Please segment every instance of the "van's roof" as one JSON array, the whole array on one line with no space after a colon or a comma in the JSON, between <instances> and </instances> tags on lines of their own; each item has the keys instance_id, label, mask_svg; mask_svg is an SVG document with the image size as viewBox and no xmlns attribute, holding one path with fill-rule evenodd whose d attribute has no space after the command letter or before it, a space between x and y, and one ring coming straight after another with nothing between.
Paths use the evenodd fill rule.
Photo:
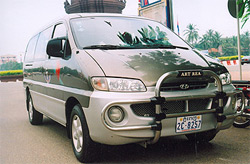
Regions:
<instances>
[{"instance_id":1,"label":"van's roof","mask_svg":"<svg viewBox=\"0 0 250 164\"><path fill-rule=\"evenodd\" d=\"M102 16L113 17L132 17L137 18L140 16L134 16L121 14L107 13L74 13L72 14L68 14L63 17L65 19L69 19L83 17L98 17ZM142 18L141 16L140 18Z\"/></svg>"},{"instance_id":2,"label":"van's roof","mask_svg":"<svg viewBox=\"0 0 250 164\"><path fill-rule=\"evenodd\" d=\"M75 13L71 14L66 14L63 16L53 20L52 21L41 28L34 34L36 34L40 33L41 31L47 28L52 24L61 20L70 21L68 20L76 18L93 17L125 17L134 18L147 19L151 20L151 19L139 16L134 16L122 14L110 13ZM34 36L36 35L32 35Z\"/></svg>"}]
</instances>

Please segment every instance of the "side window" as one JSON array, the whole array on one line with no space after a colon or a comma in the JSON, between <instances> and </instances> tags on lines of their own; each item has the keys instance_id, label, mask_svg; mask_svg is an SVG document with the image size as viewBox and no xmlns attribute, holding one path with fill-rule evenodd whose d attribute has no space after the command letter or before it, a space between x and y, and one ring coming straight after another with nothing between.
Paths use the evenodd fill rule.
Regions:
<instances>
[{"instance_id":1,"label":"side window","mask_svg":"<svg viewBox=\"0 0 250 164\"><path fill-rule=\"evenodd\" d=\"M59 24L55 26L54 35L53 33L53 38L64 37L68 36L67 35L67 33L66 28L64 24Z\"/></svg>"},{"instance_id":2,"label":"side window","mask_svg":"<svg viewBox=\"0 0 250 164\"><path fill-rule=\"evenodd\" d=\"M51 27L45 30L40 33L36 48L35 55L35 60L42 60L46 59L47 54L46 51L46 47L49 40L51 39L53 27Z\"/></svg>"},{"instance_id":3,"label":"side window","mask_svg":"<svg viewBox=\"0 0 250 164\"><path fill-rule=\"evenodd\" d=\"M26 52L24 61L26 62L30 62L33 61L35 49L38 37L38 35L37 35L32 38L31 39L28 44L27 49L26 47Z\"/></svg>"}]
</instances>

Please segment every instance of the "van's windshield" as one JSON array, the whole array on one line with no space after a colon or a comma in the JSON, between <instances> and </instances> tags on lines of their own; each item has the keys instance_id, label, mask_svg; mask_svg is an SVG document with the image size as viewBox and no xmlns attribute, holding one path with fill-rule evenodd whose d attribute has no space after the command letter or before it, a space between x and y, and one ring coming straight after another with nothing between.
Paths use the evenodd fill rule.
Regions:
<instances>
[{"instance_id":1,"label":"van's windshield","mask_svg":"<svg viewBox=\"0 0 250 164\"><path fill-rule=\"evenodd\" d=\"M90 17L86 18L82 18L72 19L70 22L74 37L77 44L79 48L84 49L116 49L149 48L167 48L172 49L179 48L186 49L190 48L186 43L170 30L161 24L156 22L144 19L137 18L121 17Z\"/></svg>"}]
</instances>

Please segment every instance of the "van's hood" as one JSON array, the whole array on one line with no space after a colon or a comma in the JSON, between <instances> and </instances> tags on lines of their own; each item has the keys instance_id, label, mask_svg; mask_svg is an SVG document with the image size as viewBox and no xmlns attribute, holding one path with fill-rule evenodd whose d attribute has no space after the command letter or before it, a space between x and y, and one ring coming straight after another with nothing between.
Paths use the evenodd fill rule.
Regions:
<instances>
[{"instance_id":1,"label":"van's hood","mask_svg":"<svg viewBox=\"0 0 250 164\"><path fill-rule=\"evenodd\" d=\"M134 49L132 50L85 50L99 65L103 71L106 76L113 77L123 77L140 79L144 82L146 86L151 86L155 85L160 76L167 72L179 70L196 70L194 69L212 70L216 72L216 73L228 71L220 64L214 65L209 61L197 53L192 50L185 50L179 49L171 50L165 49L161 50L143 49Z\"/></svg>"}]
</instances>

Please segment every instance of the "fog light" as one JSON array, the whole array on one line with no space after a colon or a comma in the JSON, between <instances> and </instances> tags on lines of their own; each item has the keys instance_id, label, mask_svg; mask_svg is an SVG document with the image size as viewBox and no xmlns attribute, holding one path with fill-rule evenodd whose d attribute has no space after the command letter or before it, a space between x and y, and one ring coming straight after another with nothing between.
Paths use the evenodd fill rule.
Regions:
<instances>
[{"instance_id":1,"label":"fog light","mask_svg":"<svg viewBox=\"0 0 250 164\"><path fill-rule=\"evenodd\" d=\"M115 123L117 123L121 122L124 118L124 113L123 109L117 106L115 106L111 107L108 111L108 116L111 121Z\"/></svg>"}]
</instances>

